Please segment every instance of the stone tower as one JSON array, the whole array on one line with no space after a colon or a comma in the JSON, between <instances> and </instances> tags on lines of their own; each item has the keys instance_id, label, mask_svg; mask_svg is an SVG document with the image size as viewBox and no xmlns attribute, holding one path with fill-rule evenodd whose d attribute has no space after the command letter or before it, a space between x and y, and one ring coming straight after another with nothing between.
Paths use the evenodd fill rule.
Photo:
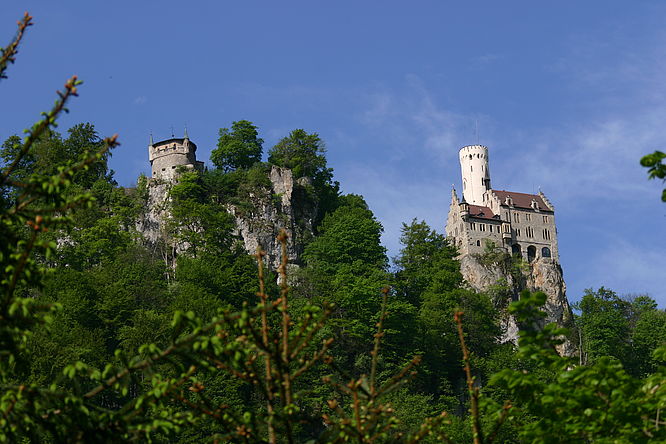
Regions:
<instances>
[{"instance_id":1,"label":"stone tower","mask_svg":"<svg viewBox=\"0 0 666 444\"><path fill-rule=\"evenodd\" d=\"M467 203L475 205L485 205L486 192L490 190L490 180L488 156L488 148L481 145L470 145L462 148L459 153L462 175L463 193L464 199Z\"/></svg>"},{"instance_id":2,"label":"stone tower","mask_svg":"<svg viewBox=\"0 0 666 444\"><path fill-rule=\"evenodd\" d=\"M204 163L196 160L196 152L197 146L190 140L186 130L183 138L172 138L155 143L151 134L148 150L151 167L151 175L152 179L173 180L176 176L178 167L203 171Z\"/></svg>"}]
</instances>

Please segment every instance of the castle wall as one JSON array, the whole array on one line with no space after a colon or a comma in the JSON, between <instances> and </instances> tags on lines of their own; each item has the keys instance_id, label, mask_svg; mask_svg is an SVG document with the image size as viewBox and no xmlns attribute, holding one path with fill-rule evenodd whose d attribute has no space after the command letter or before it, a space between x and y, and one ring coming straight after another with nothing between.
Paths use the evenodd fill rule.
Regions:
<instances>
[{"instance_id":1,"label":"castle wall","mask_svg":"<svg viewBox=\"0 0 666 444\"><path fill-rule=\"evenodd\" d=\"M559 260L557 242L557 237L554 214L550 212L538 212L533 210L504 206L500 210L501 219L511 222L511 246L516 244L520 245L521 253L524 259L528 260L528 248L533 245L537 251L535 257L542 257L547 258L548 252L543 250L544 247L550 249L550 258L558 263Z\"/></svg>"},{"instance_id":2,"label":"castle wall","mask_svg":"<svg viewBox=\"0 0 666 444\"><path fill-rule=\"evenodd\" d=\"M175 178L176 170L178 166L193 168L193 166L188 155L183 153L172 153L168 156L162 156L155 159L152 164L152 178L172 179Z\"/></svg>"},{"instance_id":3,"label":"castle wall","mask_svg":"<svg viewBox=\"0 0 666 444\"><path fill-rule=\"evenodd\" d=\"M493 222L482 219L469 218L468 222L464 222L464 227L467 231L468 254L482 254L485 250L487 243L492 242L495 246L500 247L502 246L501 221Z\"/></svg>"},{"instance_id":4,"label":"castle wall","mask_svg":"<svg viewBox=\"0 0 666 444\"><path fill-rule=\"evenodd\" d=\"M175 178L178 167L182 167L199 170L203 169L203 163L196 160L196 145L186 138L184 139L171 139L153 144L149 146L149 159L151 164L152 178L157 178L167 180L171 180Z\"/></svg>"},{"instance_id":5,"label":"castle wall","mask_svg":"<svg viewBox=\"0 0 666 444\"><path fill-rule=\"evenodd\" d=\"M500 247L503 245L502 240L502 220L480 218L469 216L463 217L460 208L460 204L454 191L452 198L452 202L447 220L446 231L447 236L455 245L458 249L461 255L468 254L482 254L485 250L487 242L491 242Z\"/></svg>"}]
</instances>

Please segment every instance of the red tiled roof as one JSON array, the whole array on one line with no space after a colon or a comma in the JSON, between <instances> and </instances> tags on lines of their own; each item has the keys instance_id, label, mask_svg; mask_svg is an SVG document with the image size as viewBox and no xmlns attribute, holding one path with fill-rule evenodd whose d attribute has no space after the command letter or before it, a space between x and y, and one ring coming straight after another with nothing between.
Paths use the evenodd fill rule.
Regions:
<instances>
[{"instance_id":1,"label":"red tiled roof","mask_svg":"<svg viewBox=\"0 0 666 444\"><path fill-rule=\"evenodd\" d=\"M501 205L505 205L505 200L507 196L511 197L513 201L513 205L516 207L521 208L531 209L531 203L533 199L537 202L540 211L552 212L539 195L511 192L503 190L492 190L495 195L499 198Z\"/></svg>"},{"instance_id":2,"label":"red tiled roof","mask_svg":"<svg viewBox=\"0 0 666 444\"><path fill-rule=\"evenodd\" d=\"M487 207L483 206L471 205L470 203L469 208L469 216L477 218L493 220L498 221L493 217L495 216L491 210Z\"/></svg>"}]
</instances>

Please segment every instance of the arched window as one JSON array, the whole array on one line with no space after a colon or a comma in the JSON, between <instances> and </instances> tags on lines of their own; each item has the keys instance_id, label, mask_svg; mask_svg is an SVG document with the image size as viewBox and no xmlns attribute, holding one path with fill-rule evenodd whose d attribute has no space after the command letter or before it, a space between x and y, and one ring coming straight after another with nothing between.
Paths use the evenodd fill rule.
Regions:
<instances>
[{"instance_id":1,"label":"arched window","mask_svg":"<svg viewBox=\"0 0 666 444\"><path fill-rule=\"evenodd\" d=\"M531 246L528 247L527 250L528 261L531 261L535 259L536 257L536 247L531 245Z\"/></svg>"},{"instance_id":2,"label":"arched window","mask_svg":"<svg viewBox=\"0 0 666 444\"><path fill-rule=\"evenodd\" d=\"M542 254L541 252L542 257L549 258L551 257L551 252L549 248L547 247L543 247L542 250Z\"/></svg>"},{"instance_id":3,"label":"arched window","mask_svg":"<svg viewBox=\"0 0 666 444\"><path fill-rule=\"evenodd\" d=\"M481 246L480 240L477 240L476 243L477 246Z\"/></svg>"},{"instance_id":4,"label":"arched window","mask_svg":"<svg viewBox=\"0 0 666 444\"><path fill-rule=\"evenodd\" d=\"M512 254L515 255L521 255L521 246L518 244L513 244L512 247Z\"/></svg>"}]
</instances>

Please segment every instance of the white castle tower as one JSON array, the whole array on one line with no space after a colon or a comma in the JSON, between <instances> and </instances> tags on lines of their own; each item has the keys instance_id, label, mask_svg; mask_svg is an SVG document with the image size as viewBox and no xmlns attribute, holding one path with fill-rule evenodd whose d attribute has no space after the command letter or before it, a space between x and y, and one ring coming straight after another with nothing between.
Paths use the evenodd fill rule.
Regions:
<instances>
[{"instance_id":1,"label":"white castle tower","mask_svg":"<svg viewBox=\"0 0 666 444\"><path fill-rule=\"evenodd\" d=\"M488 158L488 147L480 145L470 145L462 148L459 153L462 174L463 188L463 198L467 203L475 205L485 205L487 198L486 193L491 189Z\"/></svg>"}]
</instances>

